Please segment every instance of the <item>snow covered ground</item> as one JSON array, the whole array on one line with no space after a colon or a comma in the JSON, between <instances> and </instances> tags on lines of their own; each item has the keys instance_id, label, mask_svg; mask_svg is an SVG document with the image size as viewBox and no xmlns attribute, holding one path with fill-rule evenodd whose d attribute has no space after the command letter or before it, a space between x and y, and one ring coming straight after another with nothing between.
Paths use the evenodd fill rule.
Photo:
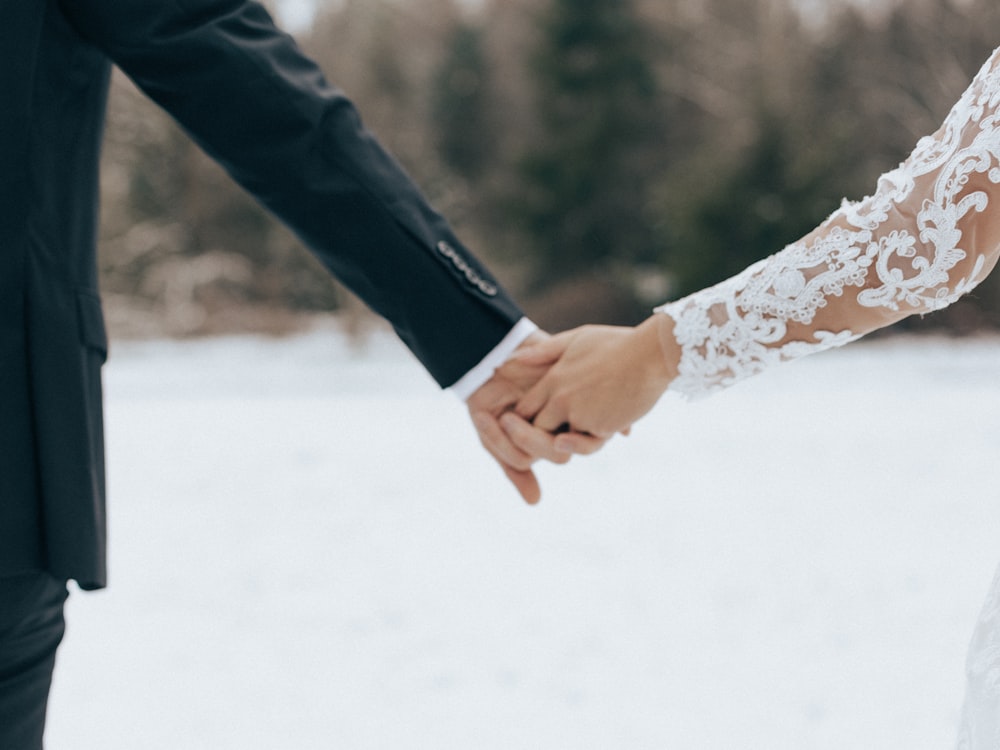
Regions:
<instances>
[{"instance_id":1,"label":"snow covered ground","mask_svg":"<svg viewBox=\"0 0 1000 750\"><path fill-rule=\"evenodd\" d=\"M72 595L50 712L48 750L364 750L386 748L409 750L717 750L926 750L952 747L960 705L965 647L1000 553L997 457L1000 446L1000 341L863 343L790 365L697 404L666 400L634 430L595 457L541 470L545 496L539 508L523 507L475 441L461 405L438 390L404 350L386 335L356 353L334 334L321 332L282 341L242 338L192 343L129 343L116 346L106 372L113 585L106 592Z\"/></svg>"}]
</instances>

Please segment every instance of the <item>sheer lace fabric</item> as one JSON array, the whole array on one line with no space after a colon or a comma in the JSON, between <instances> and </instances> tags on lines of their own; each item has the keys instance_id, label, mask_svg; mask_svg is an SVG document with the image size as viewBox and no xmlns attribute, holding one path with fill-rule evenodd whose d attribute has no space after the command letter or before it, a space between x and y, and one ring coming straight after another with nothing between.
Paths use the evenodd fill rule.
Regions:
<instances>
[{"instance_id":1,"label":"sheer lace fabric","mask_svg":"<svg viewBox=\"0 0 1000 750\"><path fill-rule=\"evenodd\" d=\"M674 319L674 336L681 350L679 373L670 388L690 397L704 396L778 363L850 342L871 331L911 314L931 312L949 305L982 281L996 264L1000 248L1000 52L996 50L935 134L922 139L905 162L880 178L875 194L855 203L846 203L808 236L727 281L656 309ZM1000 574L998 570L972 640L967 661L967 687L957 750L1000 750Z\"/></svg>"},{"instance_id":2,"label":"sheer lace fabric","mask_svg":"<svg viewBox=\"0 0 1000 750\"><path fill-rule=\"evenodd\" d=\"M695 397L726 387L773 364L844 344L913 313L925 313L948 306L983 280L996 263L1000 247L1000 209L990 204L1000 202L1000 49L987 62L936 133L921 140L906 162L880 178L875 194L855 203L846 202L811 234L725 282L656 309L675 320L674 335L682 351L678 375L670 389Z\"/></svg>"}]
</instances>

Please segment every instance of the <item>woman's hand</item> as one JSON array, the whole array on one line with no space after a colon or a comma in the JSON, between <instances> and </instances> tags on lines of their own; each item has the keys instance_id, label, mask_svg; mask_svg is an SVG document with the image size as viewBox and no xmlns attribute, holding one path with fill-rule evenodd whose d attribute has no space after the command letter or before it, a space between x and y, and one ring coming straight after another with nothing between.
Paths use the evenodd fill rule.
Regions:
<instances>
[{"instance_id":1,"label":"woman's hand","mask_svg":"<svg viewBox=\"0 0 1000 750\"><path fill-rule=\"evenodd\" d=\"M636 327L584 326L523 347L513 359L528 367L549 367L548 371L519 401L515 410L518 415L540 429L557 435L555 447L570 452L586 452L585 447L576 444L588 435L606 440L618 432L627 432L631 425L651 409L676 375L676 366L679 356L672 334L673 322L668 316L657 314Z\"/></svg>"}]
</instances>

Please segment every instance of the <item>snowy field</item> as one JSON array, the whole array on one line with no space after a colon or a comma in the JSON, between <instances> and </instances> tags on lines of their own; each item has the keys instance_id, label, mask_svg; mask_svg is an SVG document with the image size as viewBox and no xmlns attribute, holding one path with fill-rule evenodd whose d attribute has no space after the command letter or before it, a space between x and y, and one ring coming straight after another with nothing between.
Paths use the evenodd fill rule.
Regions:
<instances>
[{"instance_id":1,"label":"snowy field","mask_svg":"<svg viewBox=\"0 0 1000 750\"><path fill-rule=\"evenodd\" d=\"M997 456L1000 449L1000 341L863 343L782 368L693 406L670 399L599 456L541 470L545 497L538 508L524 507L476 442L461 404L441 393L401 347L384 335L357 353L330 332L279 341L242 338L193 343L125 343L115 346L106 374L113 587L103 593L72 595L51 707L48 750L755 750L938 750L952 747L960 707L965 647L1000 554Z\"/></svg>"}]
</instances>

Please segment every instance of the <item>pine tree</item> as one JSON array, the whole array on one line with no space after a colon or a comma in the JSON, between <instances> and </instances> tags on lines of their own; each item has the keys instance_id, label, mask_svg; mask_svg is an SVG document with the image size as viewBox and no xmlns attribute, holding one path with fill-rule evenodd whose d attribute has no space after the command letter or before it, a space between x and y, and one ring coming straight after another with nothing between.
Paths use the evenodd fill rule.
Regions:
<instances>
[{"instance_id":1,"label":"pine tree","mask_svg":"<svg viewBox=\"0 0 1000 750\"><path fill-rule=\"evenodd\" d=\"M466 23L459 23L451 34L445 57L434 81L433 124L439 154L445 165L458 175L475 183L490 163L495 141L494 121L491 116L490 71L483 47L481 30Z\"/></svg>"},{"instance_id":2,"label":"pine tree","mask_svg":"<svg viewBox=\"0 0 1000 750\"><path fill-rule=\"evenodd\" d=\"M542 41L532 66L537 92L541 134L521 164L522 192L515 204L515 218L531 237L540 287L550 278L563 278L569 274L654 260L658 252L648 210L650 181L658 160L657 86L648 59L648 40L629 0L553 0L541 22Z\"/></svg>"}]
</instances>

